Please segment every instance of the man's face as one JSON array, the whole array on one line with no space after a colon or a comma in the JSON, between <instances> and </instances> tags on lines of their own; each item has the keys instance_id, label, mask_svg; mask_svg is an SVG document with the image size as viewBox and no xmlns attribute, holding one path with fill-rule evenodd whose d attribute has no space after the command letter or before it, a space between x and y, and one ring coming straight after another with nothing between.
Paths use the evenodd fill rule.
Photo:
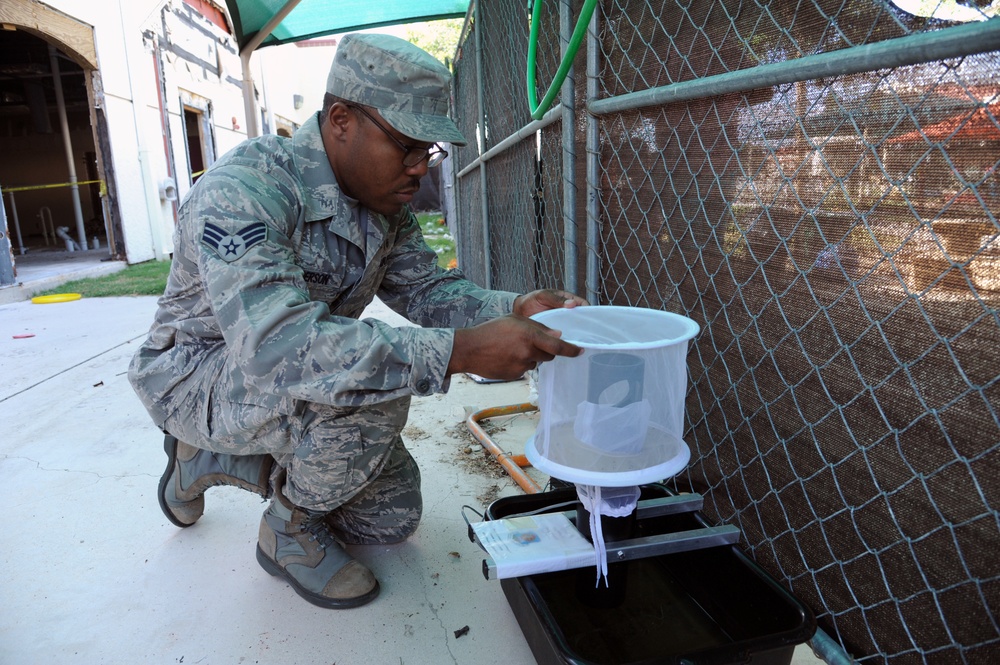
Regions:
<instances>
[{"instance_id":1,"label":"man's face","mask_svg":"<svg viewBox=\"0 0 1000 665\"><path fill-rule=\"evenodd\" d=\"M409 167L403 165L403 158L406 152L401 145L424 148L430 144L415 141L394 130L377 115L377 111L369 110L370 118L356 108L346 107L347 117L339 117L332 112L330 120L343 130L343 140L339 147L345 148L329 155L340 187L345 194L356 199L369 210L391 217L399 213L402 208L412 200L420 186L420 178L427 173L427 160Z\"/></svg>"}]
</instances>

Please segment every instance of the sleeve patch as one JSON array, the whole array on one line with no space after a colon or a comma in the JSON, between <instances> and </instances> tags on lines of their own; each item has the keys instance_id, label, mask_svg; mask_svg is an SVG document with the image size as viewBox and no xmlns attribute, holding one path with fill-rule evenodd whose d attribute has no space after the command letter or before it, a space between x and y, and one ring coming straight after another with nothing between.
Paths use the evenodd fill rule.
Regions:
<instances>
[{"instance_id":1,"label":"sleeve patch","mask_svg":"<svg viewBox=\"0 0 1000 665\"><path fill-rule=\"evenodd\" d=\"M235 234L230 234L225 230L211 223L206 223L201 240L202 244L213 251L222 259L227 262L232 262L242 257L249 249L265 240L267 236L267 226L262 222L255 222L243 228Z\"/></svg>"}]
</instances>

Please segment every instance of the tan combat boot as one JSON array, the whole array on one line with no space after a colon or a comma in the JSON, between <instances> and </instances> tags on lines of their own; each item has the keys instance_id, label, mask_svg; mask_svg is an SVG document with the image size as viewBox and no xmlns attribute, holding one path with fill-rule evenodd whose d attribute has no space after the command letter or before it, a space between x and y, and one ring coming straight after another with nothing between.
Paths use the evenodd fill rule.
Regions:
<instances>
[{"instance_id":1,"label":"tan combat boot","mask_svg":"<svg viewBox=\"0 0 1000 665\"><path fill-rule=\"evenodd\" d=\"M218 453L200 449L180 441L168 433L164 441L164 449L168 457L168 462L159 484L158 495L159 505L170 522L179 527L192 526L204 512L204 492L212 486L235 486L258 494L265 498L271 496L269 479L274 459L268 454L243 456Z\"/></svg>"},{"instance_id":2,"label":"tan combat boot","mask_svg":"<svg viewBox=\"0 0 1000 665\"><path fill-rule=\"evenodd\" d=\"M271 504L262 517L256 554L258 562L270 575L283 577L299 595L309 602L320 607L338 609L358 607L372 601L379 593L379 584L370 570L350 556L332 534L323 513L314 513L293 505L283 496L282 487L277 487Z\"/></svg>"}]
</instances>

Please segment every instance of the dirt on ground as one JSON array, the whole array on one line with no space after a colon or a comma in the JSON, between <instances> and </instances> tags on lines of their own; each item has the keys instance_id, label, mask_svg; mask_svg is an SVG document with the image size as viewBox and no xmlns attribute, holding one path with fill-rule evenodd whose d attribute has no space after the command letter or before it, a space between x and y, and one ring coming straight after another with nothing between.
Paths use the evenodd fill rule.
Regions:
<instances>
[{"instance_id":1,"label":"dirt on ground","mask_svg":"<svg viewBox=\"0 0 1000 665\"><path fill-rule=\"evenodd\" d=\"M512 482L507 473L499 463L482 445L474 436L465 423L460 423L446 430L447 435L458 442L454 455L455 463L467 473L495 480L496 482L491 483L476 498L483 506L487 506L495 500L505 487L509 486ZM499 432L503 431L503 427L488 423L480 423L485 433L490 436Z\"/></svg>"},{"instance_id":2,"label":"dirt on ground","mask_svg":"<svg viewBox=\"0 0 1000 665\"><path fill-rule=\"evenodd\" d=\"M473 435L464 422L459 422L440 431L444 434L439 443L448 447L450 460L467 474L491 480L475 499L483 506L487 506L495 500L505 488L511 486L513 482L501 465L482 445ZM401 432L405 440L413 442L431 438L431 435L419 427L410 425ZM505 430L501 425L485 422L479 424L489 437Z\"/></svg>"}]
</instances>

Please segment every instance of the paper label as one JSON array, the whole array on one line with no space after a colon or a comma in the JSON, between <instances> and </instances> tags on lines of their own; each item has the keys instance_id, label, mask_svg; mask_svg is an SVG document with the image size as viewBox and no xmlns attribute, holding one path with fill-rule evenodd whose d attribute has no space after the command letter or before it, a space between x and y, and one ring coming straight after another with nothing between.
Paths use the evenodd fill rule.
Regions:
<instances>
[{"instance_id":1,"label":"paper label","mask_svg":"<svg viewBox=\"0 0 1000 665\"><path fill-rule=\"evenodd\" d=\"M571 569L595 564L595 548L577 529L565 514L554 513L487 521L471 525L478 540L494 561L498 579Z\"/></svg>"}]
</instances>

